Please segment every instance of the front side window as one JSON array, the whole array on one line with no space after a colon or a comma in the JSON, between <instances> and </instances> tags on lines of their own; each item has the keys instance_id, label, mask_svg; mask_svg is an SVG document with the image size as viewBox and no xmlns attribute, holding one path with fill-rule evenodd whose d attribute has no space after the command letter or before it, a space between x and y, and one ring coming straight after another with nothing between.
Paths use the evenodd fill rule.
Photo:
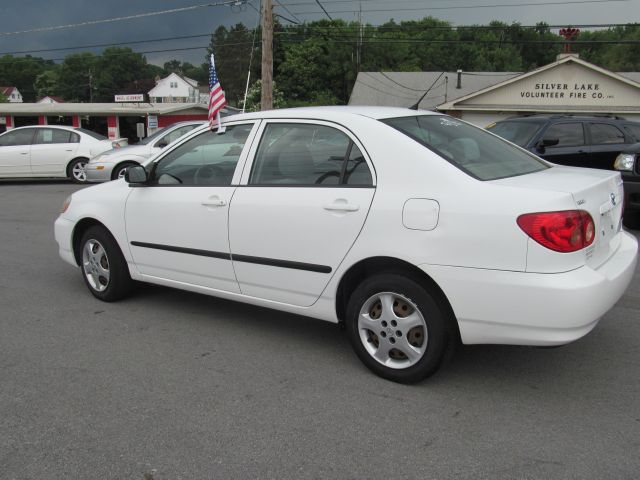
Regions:
<instances>
[{"instance_id":1,"label":"front side window","mask_svg":"<svg viewBox=\"0 0 640 480\"><path fill-rule=\"evenodd\" d=\"M0 146L12 146L31 145L33 137L34 129L30 128L28 129L24 129L13 131L6 133L0 137Z\"/></svg>"},{"instance_id":2,"label":"front side window","mask_svg":"<svg viewBox=\"0 0 640 480\"><path fill-rule=\"evenodd\" d=\"M625 138L622 131L613 125L600 123L594 123L590 125L591 141L593 145L612 144L619 144L625 142Z\"/></svg>"},{"instance_id":3,"label":"front side window","mask_svg":"<svg viewBox=\"0 0 640 480\"><path fill-rule=\"evenodd\" d=\"M543 161L498 137L490 134L484 130L453 118L441 115L420 115L381 120L382 122L399 131L436 153L464 172L480 180L492 180L537 172L550 167Z\"/></svg>"},{"instance_id":4,"label":"front side window","mask_svg":"<svg viewBox=\"0 0 640 480\"><path fill-rule=\"evenodd\" d=\"M34 144L53 144L70 143L71 132L65 130L53 129L43 129L45 128L37 130L36 138Z\"/></svg>"},{"instance_id":5,"label":"front side window","mask_svg":"<svg viewBox=\"0 0 640 480\"><path fill-rule=\"evenodd\" d=\"M322 125L285 123L267 124L258 149L249 181L250 184L263 185L331 185L350 184L348 168L354 169L359 166L360 183L366 181L366 173L371 178L370 172L364 158L350 138L338 129ZM351 152L353 152L353 159L349 163ZM360 173L365 171L364 180Z\"/></svg>"},{"instance_id":6,"label":"front side window","mask_svg":"<svg viewBox=\"0 0 640 480\"><path fill-rule=\"evenodd\" d=\"M629 124L625 125L627 132L628 132L633 136L636 142L640 142L640 124Z\"/></svg>"},{"instance_id":7,"label":"front side window","mask_svg":"<svg viewBox=\"0 0 640 480\"><path fill-rule=\"evenodd\" d=\"M156 166L153 176L156 185L211 186L221 186L230 185L236 166L253 125L252 123L242 125L228 126L224 135L209 130L189 140L162 158Z\"/></svg>"},{"instance_id":8,"label":"front side window","mask_svg":"<svg viewBox=\"0 0 640 480\"><path fill-rule=\"evenodd\" d=\"M558 139L559 143L553 147L563 147L580 146L585 145L584 132L582 123L578 122L566 123L555 124L549 127L544 133L543 138L546 139Z\"/></svg>"}]
</instances>

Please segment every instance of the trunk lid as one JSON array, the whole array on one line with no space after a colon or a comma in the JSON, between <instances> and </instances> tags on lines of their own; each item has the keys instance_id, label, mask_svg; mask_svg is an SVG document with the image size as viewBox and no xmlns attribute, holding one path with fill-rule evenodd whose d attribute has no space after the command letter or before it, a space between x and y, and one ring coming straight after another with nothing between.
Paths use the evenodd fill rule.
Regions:
<instances>
[{"instance_id":1,"label":"trunk lid","mask_svg":"<svg viewBox=\"0 0 640 480\"><path fill-rule=\"evenodd\" d=\"M596 268L606 261L616 250L621 240L620 235L622 223L623 197L624 199L622 180L619 172L583 168L555 166L540 172L494 181L496 183L506 186L547 191L565 192L571 195L575 205L575 209L587 211L593 219L595 226L595 238L593 244L585 249L585 261L588 266Z\"/></svg>"}]
</instances>

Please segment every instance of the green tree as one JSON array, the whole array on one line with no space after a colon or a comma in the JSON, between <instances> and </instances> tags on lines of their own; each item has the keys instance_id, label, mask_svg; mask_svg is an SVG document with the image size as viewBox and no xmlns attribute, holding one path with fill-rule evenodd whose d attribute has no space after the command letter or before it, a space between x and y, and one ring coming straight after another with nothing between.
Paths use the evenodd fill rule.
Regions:
<instances>
[{"instance_id":1,"label":"green tree","mask_svg":"<svg viewBox=\"0 0 640 480\"><path fill-rule=\"evenodd\" d=\"M247 94L245 112L256 112L261 110L261 100L262 84L261 80L258 80L252 84L248 90ZM287 106L285 102L283 93L274 82L273 85L273 106L275 109ZM240 104L244 103L244 99Z\"/></svg>"},{"instance_id":2,"label":"green tree","mask_svg":"<svg viewBox=\"0 0 640 480\"><path fill-rule=\"evenodd\" d=\"M52 96L59 95L59 77L58 70L54 68L55 69L46 70L37 77L34 84L37 98L42 98L46 96Z\"/></svg>"},{"instance_id":3,"label":"green tree","mask_svg":"<svg viewBox=\"0 0 640 480\"><path fill-rule=\"evenodd\" d=\"M54 62L29 55L22 57L15 57L11 55L6 55L0 58L0 85L5 86L16 86L21 93L25 102L33 102L36 98L35 82L37 77L45 71L54 67Z\"/></svg>"},{"instance_id":4,"label":"green tree","mask_svg":"<svg viewBox=\"0 0 640 480\"><path fill-rule=\"evenodd\" d=\"M148 78L148 71L146 59L143 55L132 51L130 48L111 47L104 50L101 56L96 58L95 67L93 74L95 78L95 94L93 100L98 101L108 102L112 101L115 94L130 84L143 79Z\"/></svg>"},{"instance_id":5,"label":"green tree","mask_svg":"<svg viewBox=\"0 0 640 480\"><path fill-rule=\"evenodd\" d=\"M73 102L87 102L94 99L94 94L96 93L95 82L95 78L97 67L97 57L93 53L83 52L85 53L74 54L66 56L58 71L58 92L65 100Z\"/></svg>"}]
</instances>

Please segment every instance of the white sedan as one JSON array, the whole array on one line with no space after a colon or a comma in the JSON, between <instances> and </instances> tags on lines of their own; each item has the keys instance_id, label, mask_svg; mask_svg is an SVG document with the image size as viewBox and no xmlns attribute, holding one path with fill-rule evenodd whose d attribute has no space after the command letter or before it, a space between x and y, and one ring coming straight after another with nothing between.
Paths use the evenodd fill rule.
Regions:
<instances>
[{"instance_id":1,"label":"white sedan","mask_svg":"<svg viewBox=\"0 0 640 480\"><path fill-rule=\"evenodd\" d=\"M62 126L28 126L9 130L0 135L0 178L43 177L67 177L77 183L86 183L85 167L90 158L105 151L127 145L127 139L110 140L103 136L85 129Z\"/></svg>"},{"instance_id":2,"label":"white sedan","mask_svg":"<svg viewBox=\"0 0 640 480\"><path fill-rule=\"evenodd\" d=\"M130 167L124 179L84 189L68 198L54 228L62 259L79 268L90 292L100 300L115 301L130 293L134 280L180 288L344 324L356 353L368 368L385 378L400 382L416 382L434 373L459 340L466 344L560 345L585 336L622 295L633 276L637 258L637 240L621 228L623 186L618 172L554 166L490 133L453 118L429 112L377 107L321 107L270 111L235 116L227 121L222 135L202 126L142 166Z\"/></svg>"},{"instance_id":3,"label":"white sedan","mask_svg":"<svg viewBox=\"0 0 640 480\"><path fill-rule=\"evenodd\" d=\"M185 134L197 127L203 125L206 121L187 121L178 122L157 131L136 144L106 151L92 158L86 166L87 181L91 183L98 183L121 178L128 167L142 163Z\"/></svg>"}]
</instances>

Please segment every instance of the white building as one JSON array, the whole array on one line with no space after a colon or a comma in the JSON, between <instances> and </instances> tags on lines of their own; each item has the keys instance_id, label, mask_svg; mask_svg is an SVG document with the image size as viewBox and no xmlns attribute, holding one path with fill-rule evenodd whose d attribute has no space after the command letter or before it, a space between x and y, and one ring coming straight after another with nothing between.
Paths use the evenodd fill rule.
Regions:
<instances>
[{"instance_id":1,"label":"white building","mask_svg":"<svg viewBox=\"0 0 640 480\"><path fill-rule=\"evenodd\" d=\"M170 76L156 80L156 86L148 92L150 103L200 103L200 89L197 81L171 72Z\"/></svg>"},{"instance_id":2,"label":"white building","mask_svg":"<svg viewBox=\"0 0 640 480\"><path fill-rule=\"evenodd\" d=\"M493 122L513 116L540 113L571 113L585 115L618 115L634 121L640 120L640 72L612 72L580 59L577 54L560 54L557 61L526 73L500 72L359 72L349 103L353 105L377 105L410 107L419 102L419 109L437 110L457 117L483 127ZM420 99L428 88L426 95Z\"/></svg>"},{"instance_id":3,"label":"white building","mask_svg":"<svg viewBox=\"0 0 640 480\"><path fill-rule=\"evenodd\" d=\"M53 96L45 96L37 101L36 103L43 104L50 104L65 103L63 99L61 97Z\"/></svg>"},{"instance_id":4,"label":"white building","mask_svg":"<svg viewBox=\"0 0 640 480\"><path fill-rule=\"evenodd\" d=\"M22 96L16 87L0 87L0 92L7 98L9 103L22 103L23 101Z\"/></svg>"}]
</instances>

